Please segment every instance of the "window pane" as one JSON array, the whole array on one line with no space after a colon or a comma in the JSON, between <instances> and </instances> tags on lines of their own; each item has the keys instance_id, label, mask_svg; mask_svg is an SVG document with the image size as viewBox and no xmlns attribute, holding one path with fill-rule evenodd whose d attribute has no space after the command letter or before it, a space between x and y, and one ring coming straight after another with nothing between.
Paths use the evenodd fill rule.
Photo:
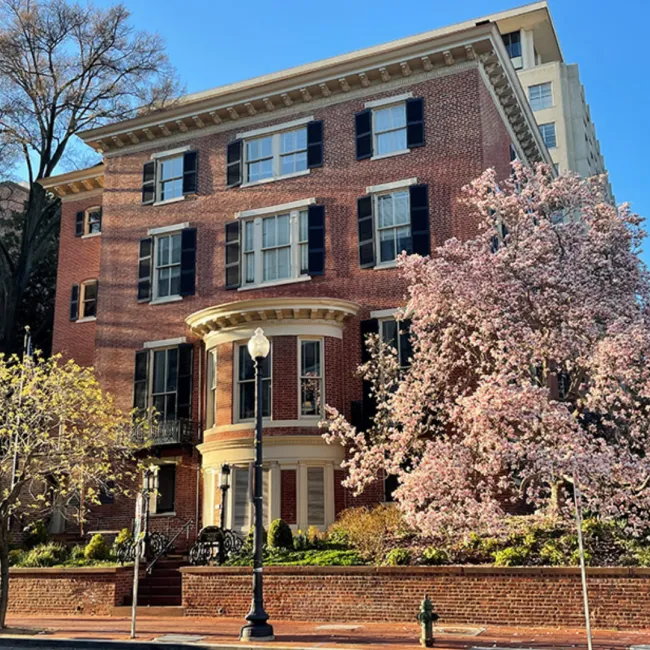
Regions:
<instances>
[{"instance_id":1,"label":"window pane","mask_svg":"<svg viewBox=\"0 0 650 650\"><path fill-rule=\"evenodd\" d=\"M290 277L290 269L291 265L290 256L291 251L290 247L284 247L277 250L277 279L285 279Z\"/></svg>"},{"instance_id":2,"label":"window pane","mask_svg":"<svg viewBox=\"0 0 650 650\"><path fill-rule=\"evenodd\" d=\"M95 282L91 282L84 285L84 300L92 300L96 298L97 292L97 285Z\"/></svg>"},{"instance_id":3,"label":"window pane","mask_svg":"<svg viewBox=\"0 0 650 650\"><path fill-rule=\"evenodd\" d=\"M240 384L240 398L239 419L252 419L254 416L254 394L255 388L254 381L248 381Z\"/></svg>"},{"instance_id":4,"label":"window pane","mask_svg":"<svg viewBox=\"0 0 650 650\"><path fill-rule=\"evenodd\" d=\"M180 265L178 265L170 268L170 295L180 295L180 278L181 270Z\"/></svg>"},{"instance_id":5,"label":"window pane","mask_svg":"<svg viewBox=\"0 0 650 650\"><path fill-rule=\"evenodd\" d=\"M180 264L181 258L181 234L179 233L171 236L171 264Z\"/></svg>"},{"instance_id":6,"label":"window pane","mask_svg":"<svg viewBox=\"0 0 650 650\"><path fill-rule=\"evenodd\" d=\"M271 249L263 252L263 281L271 281L277 279L277 249Z\"/></svg>"},{"instance_id":7,"label":"window pane","mask_svg":"<svg viewBox=\"0 0 650 650\"><path fill-rule=\"evenodd\" d=\"M389 130L391 126L390 115L390 108L386 108L382 109L379 109L374 112L374 121L375 131L378 132Z\"/></svg>"},{"instance_id":8,"label":"window pane","mask_svg":"<svg viewBox=\"0 0 650 650\"><path fill-rule=\"evenodd\" d=\"M391 118L391 124L392 128L398 128L406 126L405 104L399 104L401 105L394 106L390 108Z\"/></svg>"},{"instance_id":9,"label":"window pane","mask_svg":"<svg viewBox=\"0 0 650 650\"><path fill-rule=\"evenodd\" d=\"M401 227L396 230L397 236L397 253L400 253L405 250L407 254L410 254L412 250L411 237L411 230L409 225L405 227Z\"/></svg>"},{"instance_id":10,"label":"window pane","mask_svg":"<svg viewBox=\"0 0 650 650\"><path fill-rule=\"evenodd\" d=\"M250 163L249 164L248 180L252 182L253 181L269 178L273 176L273 170L272 159L268 159L260 162Z\"/></svg>"},{"instance_id":11,"label":"window pane","mask_svg":"<svg viewBox=\"0 0 650 650\"><path fill-rule=\"evenodd\" d=\"M388 230L384 230L380 232L380 261L390 261L395 259L395 229L390 229Z\"/></svg>"},{"instance_id":12,"label":"window pane","mask_svg":"<svg viewBox=\"0 0 650 650\"><path fill-rule=\"evenodd\" d=\"M167 393L165 396L165 405L164 420L174 420L177 418L176 407L176 392L172 393Z\"/></svg>"},{"instance_id":13,"label":"window pane","mask_svg":"<svg viewBox=\"0 0 650 650\"><path fill-rule=\"evenodd\" d=\"M238 350L239 348L239 379L243 380L254 379L254 364L251 358L246 345L239 345Z\"/></svg>"},{"instance_id":14,"label":"window pane","mask_svg":"<svg viewBox=\"0 0 650 650\"><path fill-rule=\"evenodd\" d=\"M158 478L159 488L156 508L156 512L162 513L174 511L175 501L176 466L171 464L159 465Z\"/></svg>"},{"instance_id":15,"label":"window pane","mask_svg":"<svg viewBox=\"0 0 650 650\"><path fill-rule=\"evenodd\" d=\"M406 324L403 322L399 324L400 329L399 344L399 349L400 367L408 367L410 363L409 359L413 356L413 351L409 331Z\"/></svg>"},{"instance_id":16,"label":"window pane","mask_svg":"<svg viewBox=\"0 0 650 650\"><path fill-rule=\"evenodd\" d=\"M276 217L271 217L263 219L262 224L263 228L262 247L267 248L272 247L276 245Z\"/></svg>"},{"instance_id":17,"label":"window pane","mask_svg":"<svg viewBox=\"0 0 650 650\"><path fill-rule=\"evenodd\" d=\"M394 224L405 224L410 223L409 204L409 194L406 192L398 192L393 195L394 219Z\"/></svg>"},{"instance_id":18,"label":"window pane","mask_svg":"<svg viewBox=\"0 0 650 650\"><path fill-rule=\"evenodd\" d=\"M160 394L162 395L157 395L153 397L153 407L155 410L157 416L163 419L165 418L165 394Z\"/></svg>"},{"instance_id":19,"label":"window pane","mask_svg":"<svg viewBox=\"0 0 650 650\"><path fill-rule=\"evenodd\" d=\"M167 368L166 391L176 391L177 385L178 359L178 348L172 348L167 351Z\"/></svg>"},{"instance_id":20,"label":"window pane","mask_svg":"<svg viewBox=\"0 0 650 650\"><path fill-rule=\"evenodd\" d=\"M248 221L245 223L244 244L244 251L253 251L254 247L254 221Z\"/></svg>"},{"instance_id":21,"label":"window pane","mask_svg":"<svg viewBox=\"0 0 650 650\"><path fill-rule=\"evenodd\" d=\"M170 242L169 237L165 236L166 237L160 237L157 242L158 255L157 257L158 261L156 265L161 266L168 263L169 255Z\"/></svg>"},{"instance_id":22,"label":"window pane","mask_svg":"<svg viewBox=\"0 0 650 650\"><path fill-rule=\"evenodd\" d=\"M249 514L250 510L249 495L249 485L248 468L236 467L234 473L234 500L233 527L238 530L243 530L249 526Z\"/></svg>"},{"instance_id":23,"label":"window pane","mask_svg":"<svg viewBox=\"0 0 650 650\"><path fill-rule=\"evenodd\" d=\"M308 211L301 211L299 214L299 242L308 242Z\"/></svg>"},{"instance_id":24,"label":"window pane","mask_svg":"<svg viewBox=\"0 0 650 650\"><path fill-rule=\"evenodd\" d=\"M271 380L267 379L262 382L263 407L262 409L263 413L263 417L271 417Z\"/></svg>"},{"instance_id":25,"label":"window pane","mask_svg":"<svg viewBox=\"0 0 650 650\"><path fill-rule=\"evenodd\" d=\"M288 214L284 215L279 215L277 218L277 246L288 245L290 242L290 219Z\"/></svg>"},{"instance_id":26,"label":"window pane","mask_svg":"<svg viewBox=\"0 0 650 650\"><path fill-rule=\"evenodd\" d=\"M169 266L158 270L158 278L157 297L166 297L170 295L169 290L169 279L170 271Z\"/></svg>"},{"instance_id":27,"label":"window pane","mask_svg":"<svg viewBox=\"0 0 650 650\"><path fill-rule=\"evenodd\" d=\"M383 342L393 347L397 347L397 330L398 332L397 323L395 320L387 320L381 322L382 328L381 332Z\"/></svg>"},{"instance_id":28,"label":"window pane","mask_svg":"<svg viewBox=\"0 0 650 650\"><path fill-rule=\"evenodd\" d=\"M393 225L393 208L392 206L393 198L391 194L379 196L377 200L378 214L379 219L378 220L379 228L382 228Z\"/></svg>"},{"instance_id":29,"label":"window pane","mask_svg":"<svg viewBox=\"0 0 650 650\"><path fill-rule=\"evenodd\" d=\"M324 469L321 467L307 467L307 513L308 525L324 526L325 522L325 506L324 483Z\"/></svg>"},{"instance_id":30,"label":"window pane","mask_svg":"<svg viewBox=\"0 0 650 650\"><path fill-rule=\"evenodd\" d=\"M166 373L166 351L164 350L154 351L154 356L153 373L154 377L153 384L153 393L160 393L164 392Z\"/></svg>"},{"instance_id":31,"label":"window pane","mask_svg":"<svg viewBox=\"0 0 650 650\"><path fill-rule=\"evenodd\" d=\"M301 341L301 371L303 376L320 376L320 341L311 341Z\"/></svg>"},{"instance_id":32,"label":"window pane","mask_svg":"<svg viewBox=\"0 0 650 650\"><path fill-rule=\"evenodd\" d=\"M248 283L254 283L255 279L255 258L254 253L247 253L245 256L246 271L245 282Z\"/></svg>"}]
</instances>

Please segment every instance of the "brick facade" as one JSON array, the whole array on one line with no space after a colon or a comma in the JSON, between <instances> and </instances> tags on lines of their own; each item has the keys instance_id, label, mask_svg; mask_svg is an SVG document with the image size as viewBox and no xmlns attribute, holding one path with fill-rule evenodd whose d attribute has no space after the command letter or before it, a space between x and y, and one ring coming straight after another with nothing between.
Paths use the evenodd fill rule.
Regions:
<instances>
[{"instance_id":1,"label":"brick facade","mask_svg":"<svg viewBox=\"0 0 650 650\"><path fill-rule=\"evenodd\" d=\"M238 424L234 398L236 340L229 339L216 344L217 380L215 426L204 431L205 409L206 345L186 327L185 319L200 310L233 302L278 298L291 305L293 301L311 299L352 301L359 313L346 319L340 335L324 335L325 401L351 418L353 402L362 400L362 384L355 372L361 358L360 322L376 310L391 310L404 304L406 287L396 268L362 269L358 266L357 199L366 194L366 187L414 178L428 186L431 251L451 237L468 238L476 233L477 224L458 200L462 187L492 165L501 177L509 173L510 135L477 67L465 67L453 72L415 79L392 90L367 88L343 101L316 103L255 124L256 130L305 117L322 120L324 132L324 163L304 175L246 187L226 188L226 147L246 125L203 135L191 133L174 147L185 145L198 152L198 192L162 206L141 204L142 169L152 155L170 149L155 142L105 158L102 235L92 239L74 238L75 212L98 202L96 197L63 203L54 343L54 350L97 368L102 384L125 410L133 406L134 354L148 342L185 338L194 344L194 370L192 382L192 418L199 428L198 451L175 446L160 453L179 457L175 515L151 520L172 532L191 518L199 527L202 512L217 520L219 495L212 496L212 508L200 505L201 494L215 485L209 472L217 472L222 462L246 464L252 452L253 423ZM306 281L239 291L225 289L225 226L241 211L268 207L313 198L325 208L325 272ZM350 506L376 503L384 499L383 480L379 480L357 499L340 488L342 451L324 447L316 421L299 418L298 347L297 335L280 333L272 338L272 421L263 433L278 444L265 447L279 465L280 501L271 510L298 526L307 524L307 490L302 462L326 466L327 518ZM196 293L171 303L155 304L137 301L139 242L152 229L187 223L197 230ZM425 102L425 145L406 154L371 160L355 159L354 117L368 101L379 100L407 91ZM75 323L68 320L70 285L91 277L100 277L97 323ZM92 527L118 529L132 522L133 503L123 499L94 510ZM306 450L304 458L292 458L292 436Z\"/></svg>"},{"instance_id":2,"label":"brick facade","mask_svg":"<svg viewBox=\"0 0 650 650\"><path fill-rule=\"evenodd\" d=\"M584 627L584 615L579 568L501 568L470 567L265 567L265 607L272 620L298 620L380 622L412 622L424 595L428 593L442 624ZM589 591L592 627L646 629L650 608L650 570L634 568L588 569ZM183 568L183 605L188 616L236 616L247 608L250 598L250 568Z\"/></svg>"}]
</instances>

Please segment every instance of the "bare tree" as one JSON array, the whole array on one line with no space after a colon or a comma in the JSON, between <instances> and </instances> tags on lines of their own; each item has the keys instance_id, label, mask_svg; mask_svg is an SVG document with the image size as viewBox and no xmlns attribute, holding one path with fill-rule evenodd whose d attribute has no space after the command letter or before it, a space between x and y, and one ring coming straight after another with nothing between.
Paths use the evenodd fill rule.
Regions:
<instances>
[{"instance_id":1,"label":"bare tree","mask_svg":"<svg viewBox=\"0 0 650 650\"><path fill-rule=\"evenodd\" d=\"M10 244L0 232L0 304L3 308L3 317L0 321L0 351L10 351L15 347L18 311L35 269L35 261L41 258L52 244L52 234L57 232L59 223L59 202L49 200L44 190L36 181L52 174L80 131L131 116L137 111L155 110L169 104L180 90L159 35L135 31L129 23L129 11L120 4L105 10L89 5L70 4L64 0L0 0L0 153L6 158L24 165L31 186L17 241Z\"/></svg>"}]
</instances>

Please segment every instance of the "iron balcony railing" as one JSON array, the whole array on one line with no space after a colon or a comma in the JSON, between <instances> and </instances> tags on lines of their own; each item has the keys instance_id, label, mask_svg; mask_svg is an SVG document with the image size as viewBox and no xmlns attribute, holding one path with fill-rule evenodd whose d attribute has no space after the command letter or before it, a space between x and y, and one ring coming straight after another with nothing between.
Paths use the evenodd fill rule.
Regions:
<instances>
[{"instance_id":1,"label":"iron balcony railing","mask_svg":"<svg viewBox=\"0 0 650 650\"><path fill-rule=\"evenodd\" d=\"M143 445L148 444L152 446L159 446L179 444L193 444L196 440L197 427L196 422L186 419L176 419L174 420L165 420L152 425L145 431L139 428L135 429L133 433L133 437L135 442Z\"/></svg>"}]
</instances>

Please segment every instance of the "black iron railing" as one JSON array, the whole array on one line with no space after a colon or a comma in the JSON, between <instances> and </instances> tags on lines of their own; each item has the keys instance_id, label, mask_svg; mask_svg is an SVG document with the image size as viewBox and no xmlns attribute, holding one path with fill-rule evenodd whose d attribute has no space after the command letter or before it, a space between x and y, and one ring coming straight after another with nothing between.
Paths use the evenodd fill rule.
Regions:
<instances>
[{"instance_id":1,"label":"black iron railing","mask_svg":"<svg viewBox=\"0 0 650 650\"><path fill-rule=\"evenodd\" d=\"M152 425L145 431L141 429L134 430L133 437L135 442L143 445L148 444L155 446L179 444L191 444L196 441L196 437L197 427L196 422L186 419L177 419L173 420L165 420Z\"/></svg>"}]
</instances>

